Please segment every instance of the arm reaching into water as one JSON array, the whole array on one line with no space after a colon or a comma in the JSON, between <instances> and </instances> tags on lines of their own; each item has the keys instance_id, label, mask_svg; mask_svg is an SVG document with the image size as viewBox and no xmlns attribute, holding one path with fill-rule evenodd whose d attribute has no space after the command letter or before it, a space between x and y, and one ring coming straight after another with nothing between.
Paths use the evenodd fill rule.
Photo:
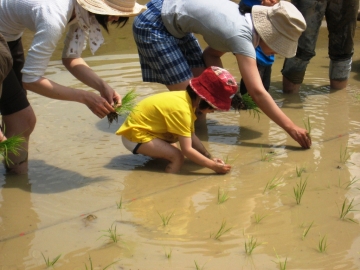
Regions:
<instances>
[{"instance_id":1,"label":"arm reaching into water","mask_svg":"<svg viewBox=\"0 0 360 270\"><path fill-rule=\"evenodd\" d=\"M179 136L179 141L182 153L188 158L192 161L204 167L211 169L217 173L222 174L228 173L231 169L231 165L225 164L221 163L223 162L218 162L208 158L198 151L195 149L200 147L197 145L193 147L194 141L193 143L192 138L187 137ZM194 142L196 144L201 141L199 140ZM193 134L192 137L194 136L197 138L195 134Z\"/></svg>"},{"instance_id":2,"label":"arm reaching into water","mask_svg":"<svg viewBox=\"0 0 360 270\"><path fill-rule=\"evenodd\" d=\"M247 87L249 94L262 111L272 120L281 127L296 141L304 148L310 148L311 144L311 140L308 135L306 130L295 125L282 111L276 104L272 98L269 94L264 88L258 71L255 59L248 57L242 55L236 54L236 56L240 72L245 83Z\"/></svg>"}]
</instances>

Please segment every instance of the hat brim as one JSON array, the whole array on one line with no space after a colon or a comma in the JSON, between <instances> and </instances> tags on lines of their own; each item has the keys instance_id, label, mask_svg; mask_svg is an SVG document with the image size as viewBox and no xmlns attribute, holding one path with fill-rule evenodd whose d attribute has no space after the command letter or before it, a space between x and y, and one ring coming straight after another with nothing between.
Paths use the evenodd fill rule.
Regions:
<instances>
[{"instance_id":1,"label":"hat brim","mask_svg":"<svg viewBox=\"0 0 360 270\"><path fill-rule=\"evenodd\" d=\"M103 0L77 0L78 4L85 9L90 12L95 14L106 15L116 16L129 17L136 16L146 10L148 8L144 5L141 5L137 3L136 3L131 11L121 11L111 7L111 6L107 5Z\"/></svg>"},{"instance_id":2,"label":"hat brim","mask_svg":"<svg viewBox=\"0 0 360 270\"><path fill-rule=\"evenodd\" d=\"M278 54L288 58L294 57L296 54L298 42L290 39L285 36L276 29L269 20L267 13L268 7L259 5L252 6L252 15L254 27L261 38L270 48Z\"/></svg>"},{"instance_id":3,"label":"hat brim","mask_svg":"<svg viewBox=\"0 0 360 270\"><path fill-rule=\"evenodd\" d=\"M215 109L221 111L229 111L231 107L231 99L228 103L228 104L225 102L217 102L213 96L207 91L205 90L205 86L202 85L198 80L192 79L189 84L190 84L190 86L199 97L203 99L208 103Z\"/></svg>"}]
</instances>

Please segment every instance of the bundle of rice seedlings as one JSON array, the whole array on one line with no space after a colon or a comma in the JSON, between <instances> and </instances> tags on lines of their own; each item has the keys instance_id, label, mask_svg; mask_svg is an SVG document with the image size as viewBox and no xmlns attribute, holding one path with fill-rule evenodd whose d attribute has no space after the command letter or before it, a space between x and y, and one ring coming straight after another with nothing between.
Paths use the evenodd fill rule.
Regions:
<instances>
[{"instance_id":1,"label":"bundle of rice seedlings","mask_svg":"<svg viewBox=\"0 0 360 270\"><path fill-rule=\"evenodd\" d=\"M231 106L236 110L234 111L247 110L248 110L251 116L252 113L255 119L256 115L259 121L261 112L259 108L248 93L241 95L240 92L237 92L234 96L232 100Z\"/></svg>"},{"instance_id":2,"label":"bundle of rice seedlings","mask_svg":"<svg viewBox=\"0 0 360 270\"><path fill-rule=\"evenodd\" d=\"M14 135L16 136L13 136L4 141L0 142L0 156L1 154L4 158L7 165L8 165L13 162L8 158L8 154L10 153L12 153L15 155L19 155L19 151L21 148L21 144L25 142L25 138L19 135Z\"/></svg>"},{"instance_id":3,"label":"bundle of rice seedlings","mask_svg":"<svg viewBox=\"0 0 360 270\"><path fill-rule=\"evenodd\" d=\"M118 116L121 115L128 115L134 108L135 104L135 100L138 95L139 94L136 94L134 89L133 89L128 92L125 95L122 99L122 101L121 106L117 106L117 104L114 104L114 108L115 112L112 112L107 115L108 121L110 126L114 120L117 122L118 122Z\"/></svg>"}]
</instances>

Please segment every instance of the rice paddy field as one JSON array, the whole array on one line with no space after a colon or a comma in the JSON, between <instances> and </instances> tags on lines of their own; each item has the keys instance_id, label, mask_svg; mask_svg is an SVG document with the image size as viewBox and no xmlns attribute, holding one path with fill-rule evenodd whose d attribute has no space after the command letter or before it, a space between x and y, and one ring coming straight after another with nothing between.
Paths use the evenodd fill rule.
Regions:
<instances>
[{"instance_id":1,"label":"rice paddy field","mask_svg":"<svg viewBox=\"0 0 360 270\"><path fill-rule=\"evenodd\" d=\"M156 270L165 269L325 269L360 269L360 69L360 34L357 28L352 70L348 87L338 91L330 90L328 78L327 31L323 26L318 41L316 55L309 65L304 83L299 94L282 95L281 72L284 58L277 56L273 69L270 93L280 108L299 126L311 126L312 149L304 150L263 113L259 119L246 111L217 112L208 116L206 123L197 125L197 135L214 156L228 160L233 166L228 175L218 175L187 160L179 175L163 173L167 162L129 153L121 143L121 138L114 134L124 119L109 125L106 119L98 119L84 106L76 103L53 100L29 92L28 97L37 117L37 124L30 141L29 174L20 176L6 175L2 166L0 170L0 270L49 268L69 270L92 269ZM85 61L121 95L132 89L138 94L137 100L168 90L162 85L142 82L136 47L131 34L131 28L129 24L122 29L113 29L95 56L85 55ZM60 63L61 43L49 66L46 76L54 81L74 87L91 90L73 78ZM223 57L224 66L240 81L235 58L229 53Z\"/></svg>"}]
</instances>

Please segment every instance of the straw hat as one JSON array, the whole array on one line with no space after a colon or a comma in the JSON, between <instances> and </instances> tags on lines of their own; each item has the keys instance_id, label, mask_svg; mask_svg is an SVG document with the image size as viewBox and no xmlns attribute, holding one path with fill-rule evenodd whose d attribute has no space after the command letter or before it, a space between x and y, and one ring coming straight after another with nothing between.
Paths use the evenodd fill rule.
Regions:
<instances>
[{"instance_id":1,"label":"straw hat","mask_svg":"<svg viewBox=\"0 0 360 270\"><path fill-rule=\"evenodd\" d=\"M236 80L228 71L224 69L219 67L211 66L206 69L199 77L194 78L190 80L190 85L193 90L203 99L216 109L224 111L229 111L231 104L231 100L234 95L237 91L237 85Z\"/></svg>"},{"instance_id":2,"label":"straw hat","mask_svg":"<svg viewBox=\"0 0 360 270\"><path fill-rule=\"evenodd\" d=\"M146 6L138 4L135 0L77 0L78 4L85 9L90 12L96 14L106 15L119 16L128 17L135 16L146 10Z\"/></svg>"},{"instance_id":3,"label":"straw hat","mask_svg":"<svg viewBox=\"0 0 360 270\"><path fill-rule=\"evenodd\" d=\"M254 27L264 42L273 50L277 53L287 58L295 57L299 37L306 28L306 23L304 17L294 5L286 1L278 1L280 2L271 7L256 5L252 7L252 15Z\"/></svg>"}]
</instances>

